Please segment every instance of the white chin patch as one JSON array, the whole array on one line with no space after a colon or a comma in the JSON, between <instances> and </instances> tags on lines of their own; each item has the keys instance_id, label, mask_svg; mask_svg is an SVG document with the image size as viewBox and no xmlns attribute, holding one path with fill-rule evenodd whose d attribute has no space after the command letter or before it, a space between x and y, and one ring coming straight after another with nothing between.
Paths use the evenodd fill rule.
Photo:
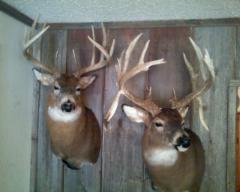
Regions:
<instances>
[{"instance_id":1,"label":"white chin patch","mask_svg":"<svg viewBox=\"0 0 240 192\"><path fill-rule=\"evenodd\" d=\"M74 121L78 119L81 113L81 109L80 108L76 108L74 111L70 112L63 112L60 108L56 107L48 107L48 114L52 120L62 122L70 122Z\"/></svg>"},{"instance_id":2,"label":"white chin patch","mask_svg":"<svg viewBox=\"0 0 240 192\"><path fill-rule=\"evenodd\" d=\"M185 148L181 146L178 146L176 147L179 152L185 152L190 148Z\"/></svg>"},{"instance_id":3,"label":"white chin patch","mask_svg":"<svg viewBox=\"0 0 240 192\"><path fill-rule=\"evenodd\" d=\"M155 166L159 165L164 166L170 166L174 165L177 160L178 156L178 154L177 150L172 148L167 148L169 149L155 149L145 152L144 155L145 158L150 165Z\"/></svg>"}]
</instances>

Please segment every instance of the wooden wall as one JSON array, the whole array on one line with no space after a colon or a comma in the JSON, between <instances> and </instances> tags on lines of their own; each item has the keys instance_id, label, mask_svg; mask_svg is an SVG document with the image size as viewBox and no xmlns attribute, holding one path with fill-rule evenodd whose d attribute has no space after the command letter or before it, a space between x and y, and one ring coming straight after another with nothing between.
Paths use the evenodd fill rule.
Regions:
<instances>
[{"instance_id":1,"label":"wooden wall","mask_svg":"<svg viewBox=\"0 0 240 192\"><path fill-rule=\"evenodd\" d=\"M129 82L129 88L140 96L144 97L144 86L151 85L153 89L153 100L161 106L167 106L169 99L172 95L172 88L175 88L179 99L191 91L189 77L183 62L182 54L184 51L191 61L195 61L195 57L187 37L191 35L202 48L207 48L212 56L217 73L215 85L211 89L203 98L206 105L205 115L210 129L207 133L199 123L197 109L194 105L189 119L189 123L194 131L199 135L204 145L206 157L206 169L201 192L217 192L234 191L234 187L230 189L227 182L227 134L228 130L227 121L228 86L231 79L239 78L239 46L240 34L237 26L161 27L153 27L143 28L144 24L140 27L109 28L111 38L116 38L116 50L114 54L115 59L120 53L139 32L144 34L134 53L131 65L136 61L146 40L151 39L150 47L145 60L151 60L163 57L167 60L167 64L152 68L148 73L141 74ZM83 167L80 171L72 171L64 166L51 151L48 134L46 129L44 111L48 89L35 82L35 125L33 129L31 184L32 191L41 192L68 192L72 191L103 192L141 192L152 192L149 178L142 161L141 152L141 139L144 127L130 122L119 109L109 125L111 131L102 130L102 147L101 154L96 165ZM41 60L50 65L54 65L63 72L71 72L89 64L90 60L91 45L86 38L90 34L90 30L85 28L75 28L66 28L52 29L43 37L40 54ZM115 80L114 66L112 65L106 69L96 72L98 79L84 94L86 101L86 105L94 111L100 124L103 125L103 117L117 91ZM78 64L73 60L72 49L76 52ZM129 103L126 99L122 98L119 104ZM55 53L59 49L60 57L56 58ZM97 29L97 38L101 39L101 35Z\"/></svg>"}]
</instances>

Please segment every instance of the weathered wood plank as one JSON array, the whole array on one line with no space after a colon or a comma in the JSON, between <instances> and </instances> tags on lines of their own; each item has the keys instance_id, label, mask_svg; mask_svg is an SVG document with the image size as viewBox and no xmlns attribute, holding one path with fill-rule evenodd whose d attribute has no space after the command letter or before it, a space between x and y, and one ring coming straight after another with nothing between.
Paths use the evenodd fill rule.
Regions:
<instances>
[{"instance_id":1,"label":"weathered wood plank","mask_svg":"<svg viewBox=\"0 0 240 192\"><path fill-rule=\"evenodd\" d=\"M161 106L169 106L169 99L173 97L173 88L175 89L177 97L181 98L185 95L190 92L191 87L189 79L188 73L183 60L182 53L185 52L188 56L191 49L189 49L190 46L188 38L191 34L190 28L166 28L162 29L161 28L157 29L151 29L151 36L152 44L150 52L150 59L159 58L164 58L167 63L163 65L150 69L149 74L149 82L152 88L153 100Z\"/></svg>"},{"instance_id":2,"label":"weathered wood plank","mask_svg":"<svg viewBox=\"0 0 240 192\"><path fill-rule=\"evenodd\" d=\"M240 77L240 27L238 27L240 26L236 27L236 59L234 71L234 75L232 79L238 79L239 81Z\"/></svg>"},{"instance_id":3,"label":"weathered wood plank","mask_svg":"<svg viewBox=\"0 0 240 192\"><path fill-rule=\"evenodd\" d=\"M205 174L201 190L203 192L210 192L215 191L222 192L226 192L226 160L227 148L226 150L227 142L227 110L228 88L230 79L232 78L235 52L235 45L236 41L235 36L235 27L210 27L202 28L194 28L194 34L196 43L202 48L207 48L210 54L213 59L217 74L216 80L214 85L203 97L206 107L205 114L205 118L210 130L208 133L199 123L197 107L194 107L193 125L193 129L200 137L204 146L206 159L206 163Z\"/></svg>"},{"instance_id":4,"label":"weathered wood plank","mask_svg":"<svg viewBox=\"0 0 240 192\"><path fill-rule=\"evenodd\" d=\"M36 187L35 191L40 192L57 192L62 191L61 187L62 177L62 163L56 157L51 150L50 145L50 140L46 126L45 113L46 101L49 90L41 85L40 91L39 120L38 131L38 135L37 142L38 140L37 157L37 168L36 183ZM55 66L58 70L63 72L63 70L66 58L66 51L65 47L66 37L66 33L63 31L56 31L52 30L47 32L43 39L41 50L42 50L41 54L41 58L42 62L47 64L50 66ZM57 49L61 57L56 58Z\"/></svg>"},{"instance_id":5,"label":"weathered wood plank","mask_svg":"<svg viewBox=\"0 0 240 192\"><path fill-rule=\"evenodd\" d=\"M237 133L237 152L238 156L237 160L236 164L237 162L237 192L240 192L240 112L238 112L238 116ZM237 27L236 40L236 58L234 79L240 79L240 27ZM239 102L240 104L240 101L238 101Z\"/></svg>"},{"instance_id":6,"label":"weathered wood plank","mask_svg":"<svg viewBox=\"0 0 240 192\"><path fill-rule=\"evenodd\" d=\"M237 114L237 104L238 106L237 99L237 91L238 87L236 86L230 86L229 89L228 108L228 122L227 145L227 191L230 192L235 192L236 190L236 143L236 138L237 140L236 134L237 124L236 126ZM240 85L240 80L239 82L239 87Z\"/></svg>"},{"instance_id":7,"label":"weathered wood plank","mask_svg":"<svg viewBox=\"0 0 240 192\"><path fill-rule=\"evenodd\" d=\"M93 165L86 165L82 167L80 171L73 171L65 167L64 172L64 192L80 191L95 192L100 191L101 187L101 153L97 163ZM71 73L81 68L89 65L91 60L92 44L88 41L87 36L91 35L91 30L73 30L69 31L68 38L68 47L67 70L70 74ZM94 73L97 77L96 81L88 88L84 92L84 98L86 106L92 110L96 116L98 120L100 127L102 127L103 107L103 99L104 77L104 69L103 69ZM96 32L97 39L101 42L102 37L99 29ZM72 51L75 50L76 60L74 59ZM95 52L98 53L98 51Z\"/></svg>"},{"instance_id":8,"label":"weathered wood plank","mask_svg":"<svg viewBox=\"0 0 240 192\"><path fill-rule=\"evenodd\" d=\"M121 110L121 104L131 104L125 98L121 98L117 112L108 125L109 131L104 131L103 136L104 136L103 147L103 170L102 191L106 192L119 191L142 191L143 179L143 165L141 153L141 140L143 132L143 125L130 122L128 118L123 113ZM135 65L139 58L142 49L148 37L148 30L120 29L122 30L111 30L111 34L117 41L114 57L119 57L122 50L126 49L131 40L139 33L143 31L143 36L139 41L136 49L133 53L132 58L128 67ZM104 112L106 113L117 91L115 70L114 66L110 66L106 71L105 89L104 98ZM146 80L145 78L146 74L143 73L128 82L128 88L138 96L144 96L144 85ZM144 59L148 61L148 56Z\"/></svg>"}]
</instances>

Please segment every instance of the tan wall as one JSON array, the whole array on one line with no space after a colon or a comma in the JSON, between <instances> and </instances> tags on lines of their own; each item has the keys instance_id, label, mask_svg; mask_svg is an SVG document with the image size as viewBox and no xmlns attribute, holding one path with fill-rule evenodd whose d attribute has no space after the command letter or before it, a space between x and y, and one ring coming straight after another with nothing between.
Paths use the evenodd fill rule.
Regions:
<instances>
[{"instance_id":1,"label":"tan wall","mask_svg":"<svg viewBox=\"0 0 240 192\"><path fill-rule=\"evenodd\" d=\"M32 99L33 91L33 78L30 63L27 62L22 55L22 49L25 25L17 21L1 12L0 13L0 192L29 192L30 172L31 138L33 98Z\"/></svg>"}]
</instances>

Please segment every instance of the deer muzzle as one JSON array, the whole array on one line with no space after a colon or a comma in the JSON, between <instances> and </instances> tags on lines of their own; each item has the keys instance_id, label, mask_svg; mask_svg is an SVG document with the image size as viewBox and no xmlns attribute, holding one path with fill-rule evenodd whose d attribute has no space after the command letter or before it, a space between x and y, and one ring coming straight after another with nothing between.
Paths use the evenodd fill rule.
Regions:
<instances>
[{"instance_id":1,"label":"deer muzzle","mask_svg":"<svg viewBox=\"0 0 240 192\"><path fill-rule=\"evenodd\" d=\"M70 101L72 100L67 100L67 101L62 103L61 106L61 110L64 112L70 113L70 112L74 111L76 107L74 102Z\"/></svg>"}]
</instances>

